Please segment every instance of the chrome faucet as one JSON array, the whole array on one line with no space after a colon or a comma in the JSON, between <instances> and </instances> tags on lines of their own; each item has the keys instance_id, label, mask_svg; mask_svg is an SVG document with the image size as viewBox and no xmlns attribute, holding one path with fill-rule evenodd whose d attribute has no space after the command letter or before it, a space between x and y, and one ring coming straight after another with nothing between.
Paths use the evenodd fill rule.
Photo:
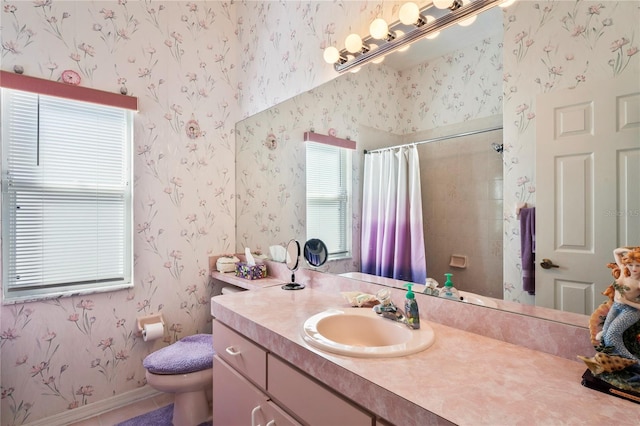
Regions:
<instances>
[{"instance_id":1,"label":"chrome faucet","mask_svg":"<svg viewBox=\"0 0 640 426\"><path fill-rule=\"evenodd\" d=\"M381 289L376 293L376 297L380 303L380 304L374 306L373 309L375 313L384 318L403 323L409 328L414 329L407 319L403 311L399 308L391 301L391 297L390 293L388 289Z\"/></svg>"}]
</instances>

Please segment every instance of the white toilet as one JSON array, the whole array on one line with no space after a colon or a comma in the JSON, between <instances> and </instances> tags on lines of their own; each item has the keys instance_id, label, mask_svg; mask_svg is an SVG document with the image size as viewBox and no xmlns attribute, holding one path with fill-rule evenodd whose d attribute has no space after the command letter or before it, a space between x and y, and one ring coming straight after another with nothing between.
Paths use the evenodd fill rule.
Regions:
<instances>
[{"instance_id":1,"label":"white toilet","mask_svg":"<svg viewBox=\"0 0 640 426\"><path fill-rule=\"evenodd\" d=\"M172 422L174 426L196 426L211 419L211 413L207 393L212 389L212 367L214 351L211 334L197 334L182 339L149 355L144 359L143 364L146 370L146 379L148 384L155 389L167 393L174 393L174 405Z\"/></svg>"}]
</instances>

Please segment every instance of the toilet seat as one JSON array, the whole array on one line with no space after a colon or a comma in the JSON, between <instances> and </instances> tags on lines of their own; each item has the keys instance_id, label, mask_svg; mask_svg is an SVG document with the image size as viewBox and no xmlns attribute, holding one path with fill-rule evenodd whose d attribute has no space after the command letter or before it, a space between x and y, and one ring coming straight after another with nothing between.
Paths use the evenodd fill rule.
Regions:
<instances>
[{"instance_id":1,"label":"toilet seat","mask_svg":"<svg viewBox=\"0 0 640 426\"><path fill-rule=\"evenodd\" d=\"M211 419L210 407L207 398L206 391L211 389L213 378L213 358L214 354L212 338L211 334L201 334L186 337L147 356L142 362L146 370L145 375L148 385L157 390L174 394L173 418L172 422L174 426L191 426L200 424Z\"/></svg>"},{"instance_id":2,"label":"toilet seat","mask_svg":"<svg viewBox=\"0 0 640 426\"><path fill-rule=\"evenodd\" d=\"M198 334L185 337L170 345L160 349L148 355L143 361L143 366L149 371L155 374L167 374L169 375L190 373L207 369L212 368L214 354L212 336L211 334Z\"/></svg>"}]
</instances>

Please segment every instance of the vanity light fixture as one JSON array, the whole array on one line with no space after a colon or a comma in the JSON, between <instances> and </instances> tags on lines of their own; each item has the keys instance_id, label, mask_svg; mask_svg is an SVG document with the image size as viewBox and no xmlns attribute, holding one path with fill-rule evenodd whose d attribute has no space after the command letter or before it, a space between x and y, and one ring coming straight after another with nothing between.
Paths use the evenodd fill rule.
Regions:
<instances>
[{"instance_id":1,"label":"vanity light fixture","mask_svg":"<svg viewBox=\"0 0 640 426\"><path fill-rule=\"evenodd\" d=\"M404 52L410 49L410 45L408 42L407 44L397 49L398 52ZM400 37L404 35L405 34L404 31L400 30L396 30L396 34Z\"/></svg>"},{"instance_id":2,"label":"vanity light fixture","mask_svg":"<svg viewBox=\"0 0 640 426\"><path fill-rule=\"evenodd\" d=\"M471 17L466 19L459 22L458 21L458 25L463 26L463 27L472 25L475 21L477 17L478 16L473 16Z\"/></svg>"},{"instance_id":3,"label":"vanity light fixture","mask_svg":"<svg viewBox=\"0 0 640 426\"><path fill-rule=\"evenodd\" d=\"M408 2L401 7L399 11L399 19L402 24L407 25L413 25L419 27L425 24L425 18L421 15L420 10L417 4L413 2Z\"/></svg>"},{"instance_id":4,"label":"vanity light fixture","mask_svg":"<svg viewBox=\"0 0 640 426\"><path fill-rule=\"evenodd\" d=\"M424 36L428 39L434 39L440 35L440 31L437 31L430 33L431 34ZM436 20L435 19L433 16L429 15L425 15L426 24L427 23L431 23Z\"/></svg>"},{"instance_id":5,"label":"vanity light fixture","mask_svg":"<svg viewBox=\"0 0 640 426\"><path fill-rule=\"evenodd\" d=\"M386 21L382 18L374 19L370 25L370 33L373 39L382 40L390 41L395 38L395 34L389 32L389 27Z\"/></svg>"},{"instance_id":6,"label":"vanity light fixture","mask_svg":"<svg viewBox=\"0 0 640 426\"><path fill-rule=\"evenodd\" d=\"M370 50L368 46L364 44L362 38L357 34L353 33L348 36L345 40L345 47L348 52L355 54L359 53L364 54Z\"/></svg>"},{"instance_id":7,"label":"vanity light fixture","mask_svg":"<svg viewBox=\"0 0 640 426\"><path fill-rule=\"evenodd\" d=\"M326 62L329 63L341 64L347 62L347 58L340 53L337 48L333 46L328 46L324 51L323 57Z\"/></svg>"},{"instance_id":8,"label":"vanity light fixture","mask_svg":"<svg viewBox=\"0 0 640 426\"><path fill-rule=\"evenodd\" d=\"M334 45L326 48L323 55L326 62L334 65L334 69L340 73L351 69L360 67L376 59L380 62L380 58L393 52L407 50L410 44L423 38L435 38L439 32L455 24L468 25L472 23L478 14L502 3L512 4L514 0L433 0L420 9L415 2L407 2L400 8L399 20L391 24L387 24L385 20L380 18L374 20L369 27L371 34L363 38L356 34L350 34L345 41L345 49L339 51ZM376 48L371 48L370 44L375 44ZM427 9L431 14L426 14Z\"/></svg>"},{"instance_id":9,"label":"vanity light fixture","mask_svg":"<svg viewBox=\"0 0 640 426\"><path fill-rule=\"evenodd\" d=\"M470 17L459 22L458 21L458 25L463 26L463 27L472 25L476 20L477 19L477 15L474 15ZM463 2L461 3L466 4L468 3L472 0L463 0Z\"/></svg>"},{"instance_id":10,"label":"vanity light fixture","mask_svg":"<svg viewBox=\"0 0 640 426\"><path fill-rule=\"evenodd\" d=\"M462 6L462 2L459 0L433 0L433 4L435 8L442 9L446 9L455 10L460 7Z\"/></svg>"}]
</instances>

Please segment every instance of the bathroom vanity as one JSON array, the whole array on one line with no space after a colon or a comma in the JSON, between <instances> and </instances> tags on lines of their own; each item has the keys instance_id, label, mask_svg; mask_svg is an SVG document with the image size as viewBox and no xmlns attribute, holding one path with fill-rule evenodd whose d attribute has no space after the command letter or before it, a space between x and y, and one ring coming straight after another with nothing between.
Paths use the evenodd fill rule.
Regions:
<instances>
[{"instance_id":1,"label":"bathroom vanity","mask_svg":"<svg viewBox=\"0 0 640 426\"><path fill-rule=\"evenodd\" d=\"M211 311L214 318L213 333L217 355L214 361L214 424L251 424L253 414L254 424L320 424L412 425L445 424L473 425L484 424L640 424L640 410L637 404L583 387L580 383L585 368L583 363L446 325L432 316L443 302L437 298L420 298L421 321L427 322L434 329L435 341L431 347L416 354L393 358L359 358L328 353L307 344L302 337L302 324L310 317L329 308L360 309L348 307L340 292L348 289L338 286L314 286L312 282L302 291L284 291L277 285L212 298ZM392 289L396 301L402 300L404 291ZM458 303L456 309L485 309ZM522 328L519 333L527 334L545 331ZM352 283L366 290L366 283ZM236 408L242 404L241 414Z\"/></svg>"},{"instance_id":2,"label":"bathroom vanity","mask_svg":"<svg viewBox=\"0 0 640 426\"><path fill-rule=\"evenodd\" d=\"M261 424L296 425L302 424L286 412L291 413L307 424L342 424L367 426L372 424L373 414L354 405L340 395L323 386L265 348L246 338L215 319L213 323L214 347L217 353L214 363L213 403L214 425L250 424L255 425Z\"/></svg>"}]
</instances>

